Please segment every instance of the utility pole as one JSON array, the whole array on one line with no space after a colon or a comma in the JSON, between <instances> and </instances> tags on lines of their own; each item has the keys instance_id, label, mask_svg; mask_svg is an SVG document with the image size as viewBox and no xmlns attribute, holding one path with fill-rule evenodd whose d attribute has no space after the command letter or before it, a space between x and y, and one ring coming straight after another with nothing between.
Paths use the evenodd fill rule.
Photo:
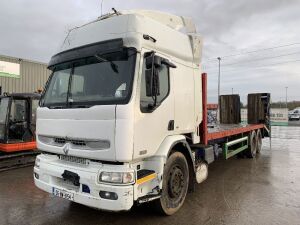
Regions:
<instances>
[{"instance_id":1,"label":"utility pole","mask_svg":"<svg viewBox=\"0 0 300 225\"><path fill-rule=\"evenodd\" d=\"M233 87L232 89L232 96L233 94Z\"/></svg>"},{"instance_id":2,"label":"utility pole","mask_svg":"<svg viewBox=\"0 0 300 225\"><path fill-rule=\"evenodd\" d=\"M286 91L286 108L288 108L288 102L287 95L288 87L285 87Z\"/></svg>"},{"instance_id":3,"label":"utility pole","mask_svg":"<svg viewBox=\"0 0 300 225\"><path fill-rule=\"evenodd\" d=\"M282 108L282 98L280 96L280 108Z\"/></svg>"},{"instance_id":4,"label":"utility pole","mask_svg":"<svg viewBox=\"0 0 300 225\"><path fill-rule=\"evenodd\" d=\"M101 0L101 17L103 14L103 9L102 11L103 7L103 1L105 0Z\"/></svg>"},{"instance_id":5,"label":"utility pole","mask_svg":"<svg viewBox=\"0 0 300 225\"><path fill-rule=\"evenodd\" d=\"M217 117L218 115L218 121L220 117L220 69L221 63L220 65L221 61L221 58L220 57L216 58L218 59L219 66L218 81L218 112Z\"/></svg>"}]
</instances>

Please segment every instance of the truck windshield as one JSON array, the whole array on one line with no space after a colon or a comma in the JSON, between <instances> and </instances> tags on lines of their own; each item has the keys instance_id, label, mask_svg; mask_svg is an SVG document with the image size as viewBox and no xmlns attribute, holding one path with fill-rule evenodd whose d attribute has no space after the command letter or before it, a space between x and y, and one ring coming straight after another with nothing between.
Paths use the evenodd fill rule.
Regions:
<instances>
[{"instance_id":1,"label":"truck windshield","mask_svg":"<svg viewBox=\"0 0 300 225\"><path fill-rule=\"evenodd\" d=\"M124 104L128 103L130 97L135 66L136 55L136 51L132 49L124 49L119 51L105 54L99 54L82 59L58 65L55 66L54 71L49 81L45 92L41 102L41 106L52 108L88 107L93 105L112 104Z\"/></svg>"},{"instance_id":2,"label":"truck windshield","mask_svg":"<svg viewBox=\"0 0 300 225\"><path fill-rule=\"evenodd\" d=\"M8 110L9 100L9 98L5 97L4 98L0 98L0 139L2 140L4 139L6 123Z\"/></svg>"}]
</instances>

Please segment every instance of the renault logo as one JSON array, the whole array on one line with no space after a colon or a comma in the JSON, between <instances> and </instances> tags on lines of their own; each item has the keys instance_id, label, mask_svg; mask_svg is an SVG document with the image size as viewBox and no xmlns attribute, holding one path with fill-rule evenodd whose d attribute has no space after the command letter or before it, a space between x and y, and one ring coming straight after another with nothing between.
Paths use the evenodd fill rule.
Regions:
<instances>
[{"instance_id":1,"label":"renault logo","mask_svg":"<svg viewBox=\"0 0 300 225\"><path fill-rule=\"evenodd\" d=\"M65 155L67 155L69 151L69 143L67 143L63 148L63 153L64 151Z\"/></svg>"}]
</instances>

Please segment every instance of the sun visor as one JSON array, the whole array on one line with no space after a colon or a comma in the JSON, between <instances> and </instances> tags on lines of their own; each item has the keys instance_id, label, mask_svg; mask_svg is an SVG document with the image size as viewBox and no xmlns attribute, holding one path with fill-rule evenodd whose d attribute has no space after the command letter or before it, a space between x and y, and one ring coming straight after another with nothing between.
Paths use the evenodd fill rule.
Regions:
<instances>
[{"instance_id":1,"label":"sun visor","mask_svg":"<svg viewBox=\"0 0 300 225\"><path fill-rule=\"evenodd\" d=\"M107 41L104 41L87 45L76 48L71 49L57 54L52 57L48 65L49 70L50 69L55 65L66 62L72 61L78 59L84 58L96 55L97 54L101 54L120 50L124 47L123 40L121 37L120 39L116 39Z\"/></svg>"}]
</instances>

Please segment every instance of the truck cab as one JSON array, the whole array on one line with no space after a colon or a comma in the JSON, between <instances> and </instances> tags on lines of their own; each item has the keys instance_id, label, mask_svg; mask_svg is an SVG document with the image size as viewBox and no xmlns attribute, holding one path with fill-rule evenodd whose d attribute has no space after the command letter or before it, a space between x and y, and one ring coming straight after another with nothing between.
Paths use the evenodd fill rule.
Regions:
<instances>
[{"instance_id":1,"label":"truck cab","mask_svg":"<svg viewBox=\"0 0 300 225\"><path fill-rule=\"evenodd\" d=\"M105 15L85 25L75 28L69 32L57 54L52 57L49 63L49 68L52 73L45 87L37 113L37 148L43 152L37 157L34 169L34 180L37 187L52 194L89 206L105 210L117 211L128 210L136 203L155 201L159 210L168 215L175 213L181 206L194 178L195 164L194 156L189 146L200 142L199 126L202 121L202 89L200 65L202 41L190 19L153 11L124 11Z\"/></svg>"}]
</instances>

